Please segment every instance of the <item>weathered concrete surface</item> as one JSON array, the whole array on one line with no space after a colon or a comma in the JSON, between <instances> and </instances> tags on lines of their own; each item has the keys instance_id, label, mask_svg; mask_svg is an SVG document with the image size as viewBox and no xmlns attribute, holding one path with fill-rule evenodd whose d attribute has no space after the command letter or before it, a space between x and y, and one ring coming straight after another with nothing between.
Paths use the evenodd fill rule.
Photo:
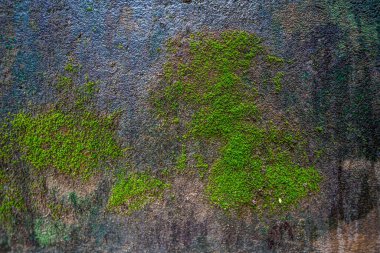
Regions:
<instances>
[{"instance_id":1,"label":"weathered concrete surface","mask_svg":"<svg viewBox=\"0 0 380 253\"><path fill-rule=\"evenodd\" d=\"M284 220L257 221L253 214L248 220L229 216L207 204L195 179L178 179L176 187L178 193L174 200L165 199L130 217L120 217L103 214L100 208L88 214L71 236L71 240L43 249L48 252L63 251L176 252L306 252L317 250L314 241L344 221L349 222L365 217L370 211L378 225L379 217L373 214L378 206L379 180L375 175L379 169L373 162L378 159L379 135L380 60L379 47L380 7L378 1L299 1L197 0L189 1L175 0L93 1L56 0L0 0L0 113L15 112L55 101L51 84L62 70L70 56L83 66L82 71L101 82L97 103L98 109L107 112L122 109L119 134L134 150L131 159L137 169L161 170L169 163L171 151L177 151L176 143L164 142L164 133L156 131L154 118L147 109L148 90L154 85L165 58L165 41L172 36L205 30L241 29L258 34L278 54L292 62L288 70L288 83L284 89L280 102L284 110L294 115L313 139L313 145L325 151L319 167L325 178L321 193L314 202L305 203L302 209L288 215L285 220L294 228L291 236L284 228ZM41 251L36 242L31 239L11 244L15 252L24 249ZM109 183L104 182L95 193L100 206L106 201ZM316 135L316 127L323 130Z\"/></svg>"}]
</instances>

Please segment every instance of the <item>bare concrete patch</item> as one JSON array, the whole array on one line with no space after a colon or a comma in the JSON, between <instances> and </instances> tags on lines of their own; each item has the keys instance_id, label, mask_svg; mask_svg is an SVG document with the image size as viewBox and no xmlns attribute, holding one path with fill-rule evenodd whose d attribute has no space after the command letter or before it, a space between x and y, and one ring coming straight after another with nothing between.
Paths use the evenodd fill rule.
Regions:
<instances>
[{"instance_id":1,"label":"bare concrete patch","mask_svg":"<svg viewBox=\"0 0 380 253\"><path fill-rule=\"evenodd\" d=\"M367 169L371 167L371 163L369 160L363 159L358 159L354 160L350 159L347 159L343 161L342 165L342 169L345 170L355 171L356 170L362 170Z\"/></svg>"},{"instance_id":2,"label":"bare concrete patch","mask_svg":"<svg viewBox=\"0 0 380 253\"><path fill-rule=\"evenodd\" d=\"M59 173L55 173L57 174L50 175L46 177L46 185L49 190L56 190L57 197L67 197L71 192L75 192L78 197L84 197L94 192L97 188L101 180L101 175L96 175L92 177L86 181L79 179L74 179L68 176Z\"/></svg>"},{"instance_id":3,"label":"bare concrete patch","mask_svg":"<svg viewBox=\"0 0 380 253\"><path fill-rule=\"evenodd\" d=\"M380 234L378 229L379 227L379 211L374 209L365 218L346 223L343 221L339 222L338 226L325 235L314 242L315 252L335 253L336 252L355 253L368 252L380 252Z\"/></svg>"}]
</instances>

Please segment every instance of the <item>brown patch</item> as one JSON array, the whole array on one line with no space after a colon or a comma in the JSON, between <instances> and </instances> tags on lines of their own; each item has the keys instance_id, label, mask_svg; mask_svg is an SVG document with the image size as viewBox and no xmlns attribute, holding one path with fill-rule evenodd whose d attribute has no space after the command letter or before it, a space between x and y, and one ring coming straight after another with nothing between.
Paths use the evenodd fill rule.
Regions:
<instances>
[{"instance_id":1,"label":"brown patch","mask_svg":"<svg viewBox=\"0 0 380 253\"><path fill-rule=\"evenodd\" d=\"M364 170L371 167L371 162L365 159L359 159L355 160L345 159L342 164L342 168L343 170L352 171L359 171Z\"/></svg>"},{"instance_id":2,"label":"brown patch","mask_svg":"<svg viewBox=\"0 0 380 253\"><path fill-rule=\"evenodd\" d=\"M65 214L60 217L60 221L66 224L67 225L72 225L77 223L78 221L78 220L75 216L74 212L70 212Z\"/></svg>"},{"instance_id":3,"label":"brown patch","mask_svg":"<svg viewBox=\"0 0 380 253\"><path fill-rule=\"evenodd\" d=\"M295 3L291 3L287 4L284 8L278 11L274 14L275 19L279 20L282 26L285 31L285 36L289 39L292 35L296 33L300 34L302 40L306 40L308 34L312 28L317 26L320 22L327 19L326 11L320 8L315 8L313 3L306 1L301 4Z\"/></svg>"},{"instance_id":4,"label":"brown patch","mask_svg":"<svg viewBox=\"0 0 380 253\"><path fill-rule=\"evenodd\" d=\"M47 171L43 176L38 173L31 176L34 183L33 183L30 189L33 200L33 208L43 217L50 217L54 219L58 219L66 224L74 224L78 222L75 212L71 205L63 204L60 202L63 198L67 200L70 193L75 192L78 197L85 197L92 194L97 188L102 178L100 175L94 176L89 181L83 182L79 179L74 179L60 173L50 171L50 174L46 175ZM54 191L55 194L50 194Z\"/></svg>"},{"instance_id":5,"label":"brown patch","mask_svg":"<svg viewBox=\"0 0 380 253\"><path fill-rule=\"evenodd\" d=\"M196 223L203 223L212 216L212 207L209 203L205 195L204 183L196 176L182 175L177 175L171 183L173 187L164 195L168 196L172 194L174 200L170 200L170 197L157 201L151 205L153 210L152 215L154 217L162 215L162 212L168 211L169 208L164 208L170 206L169 202L173 201L176 203L175 206L181 209L181 212L185 212L190 211L192 212Z\"/></svg>"},{"instance_id":6,"label":"brown patch","mask_svg":"<svg viewBox=\"0 0 380 253\"><path fill-rule=\"evenodd\" d=\"M289 222L285 221L283 222L279 222L273 226L272 227L269 232L267 242L270 249L274 248L279 245L280 245L282 241L287 240L294 240L293 227Z\"/></svg>"},{"instance_id":7,"label":"brown patch","mask_svg":"<svg viewBox=\"0 0 380 253\"><path fill-rule=\"evenodd\" d=\"M91 152L88 150L83 150L82 153L84 156L89 157L91 156Z\"/></svg>"},{"instance_id":8,"label":"brown patch","mask_svg":"<svg viewBox=\"0 0 380 253\"><path fill-rule=\"evenodd\" d=\"M133 9L128 6L127 6L123 8L122 9L119 17L119 21L118 23L122 26L128 31L133 31L138 30L138 25L133 19Z\"/></svg>"},{"instance_id":9,"label":"brown patch","mask_svg":"<svg viewBox=\"0 0 380 253\"><path fill-rule=\"evenodd\" d=\"M379 228L380 224L379 215L379 210L373 209L367 216L362 219L356 220L349 223L342 221L339 222L337 227L333 229L314 242L313 245L317 252L333 253L336 252L355 253L370 252L380 252L380 232Z\"/></svg>"},{"instance_id":10,"label":"brown patch","mask_svg":"<svg viewBox=\"0 0 380 253\"><path fill-rule=\"evenodd\" d=\"M102 178L100 175L93 176L90 180L84 182L83 180L79 179L74 179L69 176L59 173L55 173L46 177L46 185L48 190L56 189L58 197L67 197L71 192L75 192L79 197L84 197L93 193L96 189Z\"/></svg>"},{"instance_id":11,"label":"brown patch","mask_svg":"<svg viewBox=\"0 0 380 253\"><path fill-rule=\"evenodd\" d=\"M12 67L15 61L17 54L20 50L15 47L15 48L5 50L5 53L2 59L2 71L0 71L0 96L5 93L8 88L11 87L12 83L14 77L12 73ZM7 31L5 27L4 31Z\"/></svg>"},{"instance_id":12,"label":"brown patch","mask_svg":"<svg viewBox=\"0 0 380 253\"><path fill-rule=\"evenodd\" d=\"M42 144L41 147L42 149L46 150L50 149L51 146L49 145L51 144L46 142Z\"/></svg>"},{"instance_id":13,"label":"brown patch","mask_svg":"<svg viewBox=\"0 0 380 253\"><path fill-rule=\"evenodd\" d=\"M68 127L66 126L62 126L61 128L60 126L59 132L60 132L64 135L66 135L69 131Z\"/></svg>"}]
</instances>

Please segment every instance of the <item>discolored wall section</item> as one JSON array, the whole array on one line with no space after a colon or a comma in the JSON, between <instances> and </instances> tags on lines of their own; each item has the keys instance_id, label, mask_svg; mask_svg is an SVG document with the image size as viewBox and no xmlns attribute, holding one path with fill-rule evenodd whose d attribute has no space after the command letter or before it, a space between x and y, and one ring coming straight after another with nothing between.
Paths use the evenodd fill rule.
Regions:
<instances>
[{"instance_id":1,"label":"discolored wall section","mask_svg":"<svg viewBox=\"0 0 380 253\"><path fill-rule=\"evenodd\" d=\"M81 71L99 82L99 93L95 96L97 110L106 113L122 110L118 126L118 134L126 146L133 147L127 161L138 171L160 171L173 164L173 154L180 153L180 147L171 135L158 127L156 117L149 110L149 92L156 84L166 58L166 41L171 38L201 31L244 30L256 34L264 39L264 44L290 63L287 68L286 84L276 100L282 111L292 115L311 140L310 156L320 156L318 168L324 178L320 194L302 204L302 208L285 215L261 220L253 214L244 214L240 217L230 216L209 204L202 191L203 184L195 177L183 175L173 180L173 197L168 196L129 216L123 216L103 212L111 185L110 180L96 180L96 189L91 185L92 209L87 213L81 213L82 220L72 221L78 228L70 232L69 239L41 248L35 234L27 232L10 243L5 233L1 232L4 249L39 251L66 251L175 252L270 252L276 249L280 252L293 252L318 250L318 239L327 235L333 241L342 222L357 221L371 215L374 224L378 224L379 197L378 161L380 101L379 45L380 7L376 1L241 1L201 0L183 1L179 0L125 1L20 0L14 1L0 0L0 114L3 119L8 112L33 111L42 106L54 103L55 91L51 84L56 82L71 57L82 66Z\"/></svg>"}]
</instances>

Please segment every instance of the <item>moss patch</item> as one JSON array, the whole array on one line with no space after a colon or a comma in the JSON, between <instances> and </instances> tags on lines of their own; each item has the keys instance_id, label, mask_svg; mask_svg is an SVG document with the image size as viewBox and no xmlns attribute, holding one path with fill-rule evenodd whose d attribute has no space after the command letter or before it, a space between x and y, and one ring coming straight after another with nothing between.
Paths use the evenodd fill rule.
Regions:
<instances>
[{"instance_id":1,"label":"moss patch","mask_svg":"<svg viewBox=\"0 0 380 253\"><path fill-rule=\"evenodd\" d=\"M45 219L36 219L34 226L34 232L37 240L40 246L46 246L53 245L59 242L67 241L71 238L69 238L70 228L61 222L57 221L53 221Z\"/></svg>"},{"instance_id":2,"label":"moss patch","mask_svg":"<svg viewBox=\"0 0 380 253\"><path fill-rule=\"evenodd\" d=\"M308 159L304 154L305 146L300 134L294 131L283 122L274 123L265 119L266 112L259 105L260 98L257 91L264 86L273 90L274 94L280 92L285 74L281 69L285 62L282 58L270 54L256 35L242 31L227 31L220 34L206 33L193 34L186 38L169 41L169 61L164 67L160 90L153 94L156 111L168 125L177 125L183 142L214 140L223 144L218 157L212 165L209 174L207 190L211 202L225 209L233 209L245 206L268 208L272 210L286 209L294 205L309 192L318 190L319 174L313 167L308 165ZM183 151L178 160L178 165L183 170L184 164Z\"/></svg>"},{"instance_id":3,"label":"moss patch","mask_svg":"<svg viewBox=\"0 0 380 253\"><path fill-rule=\"evenodd\" d=\"M87 178L98 168L106 162L117 158L121 156L122 152L115 139L112 129L112 121L107 118L99 118L88 112L72 114L55 110L34 116L23 113L18 113L11 122L13 128L20 133L17 139L17 141L22 150L22 158L39 170L53 168L69 175Z\"/></svg>"},{"instance_id":4,"label":"moss patch","mask_svg":"<svg viewBox=\"0 0 380 253\"><path fill-rule=\"evenodd\" d=\"M126 209L128 213L141 209L148 204L152 202L162 195L164 190L169 187L169 185L156 178L151 176L147 173L133 173L126 178L120 177L116 183L112 188L110 197L108 203L108 208L111 210L121 212Z\"/></svg>"},{"instance_id":5,"label":"moss patch","mask_svg":"<svg viewBox=\"0 0 380 253\"><path fill-rule=\"evenodd\" d=\"M0 222L5 228L10 229L15 222L17 215L21 213L26 210L26 207L24 199L20 190L14 183L6 174L1 168L0 173L0 188L1 186L0 193Z\"/></svg>"},{"instance_id":6,"label":"moss patch","mask_svg":"<svg viewBox=\"0 0 380 253\"><path fill-rule=\"evenodd\" d=\"M55 86L57 90L56 104L52 106L50 110L40 109L34 114L21 112L10 116L7 122L0 127L5 132L1 134L0 143L2 148L0 159L9 165L12 160L16 160L21 156L22 160L27 161L33 168L38 170L55 169L65 174L86 179L92 175L98 169L121 157L123 152L115 137L114 120L117 114L106 116L100 114L93 108L95 95L98 91L97 82L89 79L88 75L80 78L80 65L70 58L65 67L64 75L59 75ZM81 85L77 85L82 79L86 81Z\"/></svg>"},{"instance_id":7,"label":"moss patch","mask_svg":"<svg viewBox=\"0 0 380 253\"><path fill-rule=\"evenodd\" d=\"M91 80L87 75L82 76L81 66L70 58L62 74L58 75L55 85L56 91L55 103L49 105L32 107L28 113L22 112L8 116L0 125L0 221L6 228L10 238L17 236L15 232L22 225L31 236L35 235L40 245L45 246L60 242L68 230L65 224L81 220L88 215L91 205L99 206L99 203L90 202L91 196L80 199L74 195L70 195L71 204L62 198L58 191L65 188L65 181L59 181L57 186L49 178L58 176L68 180L70 184L75 184L83 188L97 183L97 178L91 177L92 181L83 182L92 176L108 168L115 168L126 150L122 148L116 137L115 125L118 112L108 115L98 112L95 108L99 82ZM29 224L35 224L33 235ZM34 219L43 215L43 219Z\"/></svg>"}]
</instances>

